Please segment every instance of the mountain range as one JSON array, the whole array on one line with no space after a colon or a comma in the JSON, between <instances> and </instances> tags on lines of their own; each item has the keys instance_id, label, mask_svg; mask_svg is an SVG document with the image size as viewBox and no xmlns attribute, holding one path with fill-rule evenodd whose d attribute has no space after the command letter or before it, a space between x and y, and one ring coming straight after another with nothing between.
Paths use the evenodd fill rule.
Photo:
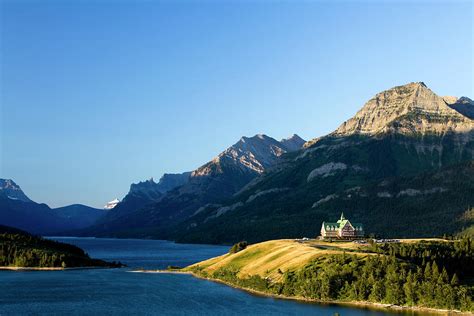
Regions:
<instances>
[{"instance_id":1,"label":"mountain range","mask_svg":"<svg viewBox=\"0 0 474 316\"><path fill-rule=\"evenodd\" d=\"M424 237L456 233L474 225L474 210L470 208L474 203L474 162L474 121L464 113L473 110L473 102L466 102L467 98L451 99L451 103L433 93L424 83L419 82L395 87L380 93L366 103L358 113L330 134L307 142L302 150L285 155L282 168L271 170L231 199L219 205L209 206L176 227L169 238L184 242L233 242L239 240L257 241L287 237L316 236L319 232L321 222L334 219L342 212L356 222L364 223L366 232L389 237Z\"/></svg>"},{"instance_id":2,"label":"mountain range","mask_svg":"<svg viewBox=\"0 0 474 316\"><path fill-rule=\"evenodd\" d=\"M48 205L37 203L31 200L13 180L9 179L0 179L0 224L14 227L38 234L52 234L63 231L85 228L93 224L101 217L105 215L105 211L79 204L71 205L54 209L51 209Z\"/></svg>"},{"instance_id":3,"label":"mountain range","mask_svg":"<svg viewBox=\"0 0 474 316\"><path fill-rule=\"evenodd\" d=\"M421 237L474 232L474 141L474 102L466 97L438 96L422 82L414 82L380 92L366 102L358 112L331 133L306 142L297 135L279 141L262 134L251 137L244 137L211 160L193 171L180 174L165 174L158 183L151 179L131 185L129 193L112 209L101 216L71 228L70 232L76 235L93 236L156 238L198 243L228 243L244 240L252 242L278 238L313 237L319 233L321 222L336 219L342 211L348 218L364 224L367 233L388 237ZM9 219L22 217L42 214L35 223L37 230L45 222L54 227L64 218L43 204L37 204L28 199L13 183L3 181L0 193L0 223L16 227ZM73 210L66 212L62 214L77 214Z\"/></svg>"},{"instance_id":4,"label":"mountain range","mask_svg":"<svg viewBox=\"0 0 474 316\"><path fill-rule=\"evenodd\" d=\"M164 192L159 190L159 185L150 180L131 186L130 191L124 199L123 205L128 205L125 209L121 207L121 202L110 214L99 221L95 226L85 230L82 234L98 236L126 236L133 230L132 236L149 237L148 228L153 232L158 231L162 239L170 228L195 214L199 213L201 208L221 201L230 197L267 170L277 164L283 154L299 149L306 142L297 135L278 141L261 133L252 137L243 137L236 143L205 164L190 173L184 173L185 177L181 179L184 183Z\"/></svg>"}]
</instances>

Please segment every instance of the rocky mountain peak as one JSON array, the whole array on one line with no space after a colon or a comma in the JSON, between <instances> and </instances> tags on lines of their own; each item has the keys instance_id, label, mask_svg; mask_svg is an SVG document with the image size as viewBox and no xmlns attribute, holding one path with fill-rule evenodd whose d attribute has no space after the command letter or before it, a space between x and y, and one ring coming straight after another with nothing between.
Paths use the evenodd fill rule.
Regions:
<instances>
[{"instance_id":1,"label":"rocky mountain peak","mask_svg":"<svg viewBox=\"0 0 474 316\"><path fill-rule=\"evenodd\" d=\"M295 151L301 149L302 147L306 142L306 141L296 134L293 134L293 135L287 138L281 140L280 143L284 145L287 149L289 151Z\"/></svg>"},{"instance_id":2,"label":"rocky mountain peak","mask_svg":"<svg viewBox=\"0 0 474 316\"><path fill-rule=\"evenodd\" d=\"M474 101L469 98L465 96L463 96L457 100L457 103L466 104L474 105Z\"/></svg>"},{"instance_id":3,"label":"rocky mountain peak","mask_svg":"<svg viewBox=\"0 0 474 316\"><path fill-rule=\"evenodd\" d=\"M152 177L148 180L138 182L140 183L135 183L131 184L130 188L130 192L154 190L157 184Z\"/></svg>"},{"instance_id":4,"label":"rocky mountain peak","mask_svg":"<svg viewBox=\"0 0 474 316\"><path fill-rule=\"evenodd\" d=\"M105 210L110 210L116 207L120 202L118 198L115 198L114 200L107 202L105 206L102 208Z\"/></svg>"},{"instance_id":5,"label":"rocky mountain peak","mask_svg":"<svg viewBox=\"0 0 474 316\"><path fill-rule=\"evenodd\" d=\"M264 134L258 134L251 137L244 136L236 143L221 153L210 162L197 169L192 173L191 177L207 176L214 173L222 173L225 166L233 165L244 171L251 172L262 173L265 169L274 164L279 157L284 153L293 151L301 148L305 141L301 139L297 134L284 141L280 142Z\"/></svg>"},{"instance_id":6,"label":"rocky mountain peak","mask_svg":"<svg viewBox=\"0 0 474 316\"><path fill-rule=\"evenodd\" d=\"M422 82L413 82L408 84L391 88L378 94L367 102L355 116L342 124L333 134L340 135L360 134L373 135L394 132L405 134L422 133L432 133L465 132L472 131L474 126L472 120L453 109L447 103L446 98L440 97L433 92Z\"/></svg>"},{"instance_id":7,"label":"rocky mountain peak","mask_svg":"<svg viewBox=\"0 0 474 316\"><path fill-rule=\"evenodd\" d=\"M449 99L446 101L450 107L458 112L463 115L471 119L474 119L474 101L467 97L464 96L460 98L459 99L455 98L454 102L453 99ZM446 96L444 99L446 100Z\"/></svg>"},{"instance_id":8,"label":"rocky mountain peak","mask_svg":"<svg viewBox=\"0 0 474 316\"><path fill-rule=\"evenodd\" d=\"M19 200L25 202L32 202L24 193L20 187L20 186L15 183L12 179L0 179L0 193L2 193L8 198L14 200Z\"/></svg>"}]
</instances>

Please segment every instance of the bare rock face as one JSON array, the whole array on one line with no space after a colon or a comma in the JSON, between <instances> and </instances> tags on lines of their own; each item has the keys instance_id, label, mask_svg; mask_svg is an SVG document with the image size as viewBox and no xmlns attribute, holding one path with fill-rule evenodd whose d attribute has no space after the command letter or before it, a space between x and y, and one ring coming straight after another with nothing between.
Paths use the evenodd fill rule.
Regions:
<instances>
[{"instance_id":1,"label":"bare rock face","mask_svg":"<svg viewBox=\"0 0 474 316\"><path fill-rule=\"evenodd\" d=\"M453 97L440 97L434 93L422 82L417 82L395 87L377 94L374 98L370 99L355 116L342 124L332 135L345 136L354 134L373 135L391 133L397 133L406 135L427 134L431 134L442 135L448 133L467 133L471 134L474 129L474 121L468 117L450 107L447 102L452 102Z\"/></svg>"}]
</instances>

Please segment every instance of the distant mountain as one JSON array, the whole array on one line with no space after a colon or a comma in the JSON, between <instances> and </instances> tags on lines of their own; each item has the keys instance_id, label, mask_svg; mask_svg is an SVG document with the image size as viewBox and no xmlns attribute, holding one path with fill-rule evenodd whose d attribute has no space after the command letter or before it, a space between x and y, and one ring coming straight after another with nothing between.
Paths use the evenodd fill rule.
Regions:
<instances>
[{"instance_id":1,"label":"distant mountain","mask_svg":"<svg viewBox=\"0 0 474 316\"><path fill-rule=\"evenodd\" d=\"M306 142L305 140L300 137L296 134L295 134L290 137L285 139L283 139L279 142L286 148L288 152L300 150Z\"/></svg>"},{"instance_id":2,"label":"distant mountain","mask_svg":"<svg viewBox=\"0 0 474 316\"><path fill-rule=\"evenodd\" d=\"M168 238L183 242L228 243L244 240L253 242L263 240L317 235L322 221L337 217L342 212L356 221L364 224L367 232L389 237L424 237L456 233L473 226L474 184L474 121L457 105L450 104L427 88L424 83L411 83L381 92L366 103L358 113L329 135L315 139L306 143L303 150L285 155L280 168L272 168L225 202L204 207L174 228Z\"/></svg>"},{"instance_id":3,"label":"distant mountain","mask_svg":"<svg viewBox=\"0 0 474 316\"><path fill-rule=\"evenodd\" d=\"M100 209L93 208L85 205L78 204L71 205L53 209L56 215L65 221L64 225L64 229L79 229L93 225L99 219L106 215L107 211Z\"/></svg>"},{"instance_id":4,"label":"distant mountain","mask_svg":"<svg viewBox=\"0 0 474 316\"><path fill-rule=\"evenodd\" d=\"M46 234L50 232L62 230L64 221L56 215L57 214L45 204L40 204L30 201L29 203L19 199L13 199L8 196L6 192L0 191L0 225L10 226L29 231L36 234Z\"/></svg>"},{"instance_id":5,"label":"distant mountain","mask_svg":"<svg viewBox=\"0 0 474 316\"><path fill-rule=\"evenodd\" d=\"M93 224L96 220L104 215L105 211L92 208L82 205L75 205L67 206L56 209L51 209L47 204L39 204L29 199L17 184L12 179L0 179L0 224L26 230L36 234L49 234L68 230L84 228Z\"/></svg>"},{"instance_id":6,"label":"distant mountain","mask_svg":"<svg viewBox=\"0 0 474 316\"><path fill-rule=\"evenodd\" d=\"M128 194L124 197L122 201L117 204L100 222L107 222L125 215L129 214L142 207L150 203L158 201L163 195L161 188L152 178L148 180L135 184L131 184Z\"/></svg>"},{"instance_id":7,"label":"distant mountain","mask_svg":"<svg viewBox=\"0 0 474 316\"><path fill-rule=\"evenodd\" d=\"M101 222L107 222L131 213L151 203L156 202L167 192L188 182L191 172L187 172L179 174L164 174L157 183L152 179L132 184L128 193L120 203L118 199L113 201L113 205L109 210L113 209L113 212L109 212L102 220Z\"/></svg>"},{"instance_id":8,"label":"distant mountain","mask_svg":"<svg viewBox=\"0 0 474 316\"><path fill-rule=\"evenodd\" d=\"M470 119L474 119L474 101L466 97L462 97L451 103L448 103L449 106L460 113L470 118Z\"/></svg>"},{"instance_id":9,"label":"distant mountain","mask_svg":"<svg viewBox=\"0 0 474 316\"><path fill-rule=\"evenodd\" d=\"M4 194L7 198L24 202L31 202L31 200L25 195L21 189L13 180L9 179L0 179L0 193Z\"/></svg>"},{"instance_id":10,"label":"distant mountain","mask_svg":"<svg viewBox=\"0 0 474 316\"><path fill-rule=\"evenodd\" d=\"M102 208L105 210L110 210L115 208L120 202L120 200L116 198L111 201L107 202L105 206Z\"/></svg>"},{"instance_id":11,"label":"distant mountain","mask_svg":"<svg viewBox=\"0 0 474 316\"><path fill-rule=\"evenodd\" d=\"M120 235L124 231L132 229L143 232L148 231L148 227L153 227L152 231L158 231L164 236L167 229L176 223L185 219L194 213L198 213L201 207L210 203L216 203L233 195L251 181L271 167L275 166L283 154L293 151L301 147L304 141L296 135L283 142L278 141L265 135L260 134L253 137L243 137L236 143L221 153L209 162L193 171L189 176L186 183L171 190L155 201L140 208L134 205L134 210L127 215L122 212L120 216L110 215L89 231L90 234ZM153 182L145 185L156 189L157 185Z\"/></svg>"}]
</instances>

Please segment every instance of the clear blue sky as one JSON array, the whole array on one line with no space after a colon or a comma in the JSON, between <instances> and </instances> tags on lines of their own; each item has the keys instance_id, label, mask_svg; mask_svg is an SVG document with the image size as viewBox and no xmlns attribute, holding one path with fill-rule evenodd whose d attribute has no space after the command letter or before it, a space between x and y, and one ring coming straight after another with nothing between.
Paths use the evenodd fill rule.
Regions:
<instances>
[{"instance_id":1,"label":"clear blue sky","mask_svg":"<svg viewBox=\"0 0 474 316\"><path fill-rule=\"evenodd\" d=\"M415 81L423 81L439 95L473 96L473 5L471 1L383 1L278 1L90 1L84 0L42 1L1 0L1 144L0 177L14 179L33 200L46 203L53 207L76 203L100 207L109 200L125 195L131 183L167 172L180 172L194 169L209 160L244 135L264 133L278 139L297 133L307 140L326 134L350 117L375 93L393 86Z\"/></svg>"}]
</instances>

